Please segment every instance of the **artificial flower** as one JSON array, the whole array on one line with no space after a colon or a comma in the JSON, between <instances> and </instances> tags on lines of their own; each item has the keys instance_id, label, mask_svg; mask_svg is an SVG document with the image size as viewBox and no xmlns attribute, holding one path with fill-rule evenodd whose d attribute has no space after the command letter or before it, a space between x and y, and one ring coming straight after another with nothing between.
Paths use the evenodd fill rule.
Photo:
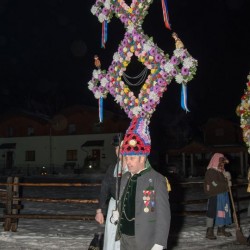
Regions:
<instances>
[{"instance_id":1,"label":"artificial flower","mask_svg":"<svg viewBox=\"0 0 250 250\"><path fill-rule=\"evenodd\" d=\"M246 144L248 148L248 152L250 153L250 91L245 90L245 92L241 98L241 102L240 105L237 106L236 112L240 117L240 126L242 129L243 135L243 139ZM248 89L250 85L250 73L247 77L248 81L246 84L247 88Z\"/></svg>"},{"instance_id":2,"label":"artificial flower","mask_svg":"<svg viewBox=\"0 0 250 250\"><path fill-rule=\"evenodd\" d=\"M142 24L148 9L153 0L133 0L129 7L124 0L97 0L91 11L95 15L96 15L101 23L105 20L109 22L114 14L123 22L126 30L124 37L119 46L118 51L114 53L112 62L107 71L103 70L94 70L92 79L88 84L89 89L93 92L96 98L106 97L107 93L111 94L128 115L130 119L136 116L144 117L149 120L160 100L167 88L167 84L169 84L174 77L176 82L186 84L192 79L196 72L197 65L197 61L191 57L186 49L175 49L170 60L169 55L164 53L153 41L154 40L143 33ZM138 59L150 72L142 86L137 98L127 85L124 82L123 75L131 61L134 54Z\"/></svg>"},{"instance_id":3,"label":"artificial flower","mask_svg":"<svg viewBox=\"0 0 250 250\"><path fill-rule=\"evenodd\" d=\"M180 84L182 84L184 79L183 78L182 74L177 74L175 77L175 81Z\"/></svg>"}]
</instances>

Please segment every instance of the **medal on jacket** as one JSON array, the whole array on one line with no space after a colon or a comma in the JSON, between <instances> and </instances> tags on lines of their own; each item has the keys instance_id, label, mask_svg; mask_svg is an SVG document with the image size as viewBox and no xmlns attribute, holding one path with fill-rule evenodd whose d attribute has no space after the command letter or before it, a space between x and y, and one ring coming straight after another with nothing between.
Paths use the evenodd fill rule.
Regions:
<instances>
[{"instance_id":1,"label":"medal on jacket","mask_svg":"<svg viewBox=\"0 0 250 250\"><path fill-rule=\"evenodd\" d=\"M152 179L149 179L149 186L145 189L147 190L143 190L143 199L145 207L144 208L144 212L147 213L151 211L152 212L154 211L155 205L155 192Z\"/></svg>"},{"instance_id":2,"label":"medal on jacket","mask_svg":"<svg viewBox=\"0 0 250 250\"><path fill-rule=\"evenodd\" d=\"M145 213L148 213L150 210L148 207L150 203L150 197L151 191L147 190L144 190L143 193L144 194L143 198L145 207L144 210Z\"/></svg>"}]
</instances>

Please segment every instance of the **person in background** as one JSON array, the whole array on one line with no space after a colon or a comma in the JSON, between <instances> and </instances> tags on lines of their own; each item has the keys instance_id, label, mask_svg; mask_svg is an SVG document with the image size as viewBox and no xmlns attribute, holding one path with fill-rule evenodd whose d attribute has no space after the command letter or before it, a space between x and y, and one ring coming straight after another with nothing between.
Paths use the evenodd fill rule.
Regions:
<instances>
[{"instance_id":1,"label":"person in background","mask_svg":"<svg viewBox=\"0 0 250 250\"><path fill-rule=\"evenodd\" d=\"M119 209L119 219L116 239L121 241L121 250L161 250L167 246L171 217L168 190L167 192L166 178L157 172L151 167L147 158L150 152L150 139L144 123L139 117L132 120L130 127L127 131L121 149L121 154L125 156L125 160L128 170L129 171L122 176Z\"/></svg>"},{"instance_id":2,"label":"person in background","mask_svg":"<svg viewBox=\"0 0 250 250\"><path fill-rule=\"evenodd\" d=\"M232 222L230 203L228 192L230 183L231 175L225 171L225 164L229 163L228 159L224 155L219 153L215 153L211 159L206 171L205 175L204 184L204 191L209 197L208 199L206 221L207 227L206 238L211 240L215 240L217 238L214 234L214 225L218 227L217 236L224 236L229 237L233 235L225 230L225 226L231 224Z\"/></svg>"},{"instance_id":3,"label":"person in background","mask_svg":"<svg viewBox=\"0 0 250 250\"><path fill-rule=\"evenodd\" d=\"M126 172L126 168L124 165L124 161L122 161L118 151L119 151L119 136L115 136L113 139L112 144L115 148L116 154L118 158L119 155L119 160L118 164L114 164L109 167L102 182L100 194L99 199L98 209L96 210L96 214L95 219L99 224L103 224L105 220L104 217L105 211L107 210L107 213L105 225L104 239L103 250L120 250L120 242L115 240L116 228L117 228L116 224L112 220L112 213L116 208L116 192L117 182L120 183L120 179L123 173ZM107 209L107 201L109 201L108 210ZM120 166L123 164L123 167ZM117 178L117 174L118 176L118 181Z\"/></svg>"}]
</instances>

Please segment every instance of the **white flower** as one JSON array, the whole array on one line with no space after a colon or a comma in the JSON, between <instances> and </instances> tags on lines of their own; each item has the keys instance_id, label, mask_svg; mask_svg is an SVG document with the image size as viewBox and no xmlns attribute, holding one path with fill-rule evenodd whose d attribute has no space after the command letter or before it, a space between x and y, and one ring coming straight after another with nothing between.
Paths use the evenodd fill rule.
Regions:
<instances>
[{"instance_id":1,"label":"white flower","mask_svg":"<svg viewBox=\"0 0 250 250\"><path fill-rule=\"evenodd\" d=\"M172 63L171 62L167 62L164 67L164 70L168 73L170 73L173 69L174 71L174 67Z\"/></svg>"},{"instance_id":2,"label":"white flower","mask_svg":"<svg viewBox=\"0 0 250 250\"><path fill-rule=\"evenodd\" d=\"M150 92L149 95L149 99L151 99L155 101L156 103L159 99L159 96L154 92Z\"/></svg>"},{"instance_id":3,"label":"white flower","mask_svg":"<svg viewBox=\"0 0 250 250\"><path fill-rule=\"evenodd\" d=\"M94 86L93 82L91 80L90 82L89 80L88 85L89 90L92 90Z\"/></svg>"},{"instance_id":4,"label":"white flower","mask_svg":"<svg viewBox=\"0 0 250 250\"><path fill-rule=\"evenodd\" d=\"M180 57L183 55L185 50L181 48L182 49L178 49L174 50L174 55L179 58Z\"/></svg>"},{"instance_id":5,"label":"white flower","mask_svg":"<svg viewBox=\"0 0 250 250\"><path fill-rule=\"evenodd\" d=\"M104 77L103 77L100 82L101 84L101 86L105 87L108 82L108 80Z\"/></svg>"},{"instance_id":6,"label":"white flower","mask_svg":"<svg viewBox=\"0 0 250 250\"><path fill-rule=\"evenodd\" d=\"M101 22L101 23L105 20L106 20L107 17L102 13L100 13L98 17L99 22Z\"/></svg>"},{"instance_id":7,"label":"white flower","mask_svg":"<svg viewBox=\"0 0 250 250\"><path fill-rule=\"evenodd\" d=\"M193 59L190 57L186 58L183 60L183 66L188 69L192 67L193 65Z\"/></svg>"},{"instance_id":8,"label":"white flower","mask_svg":"<svg viewBox=\"0 0 250 250\"><path fill-rule=\"evenodd\" d=\"M132 33L134 29L134 25L131 21L131 24L130 22L127 28L127 32L129 33Z\"/></svg>"},{"instance_id":9,"label":"white flower","mask_svg":"<svg viewBox=\"0 0 250 250\"><path fill-rule=\"evenodd\" d=\"M96 99L100 99L101 96L102 98L102 94L98 89L94 94L94 95Z\"/></svg>"},{"instance_id":10,"label":"white flower","mask_svg":"<svg viewBox=\"0 0 250 250\"><path fill-rule=\"evenodd\" d=\"M148 44L152 47L155 45L151 39L149 39L148 41L147 39L147 44Z\"/></svg>"},{"instance_id":11,"label":"white flower","mask_svg":"<svg viewBox=\"0 0 250 250\"><path fill-rule=\"evenodd\" d=\"M141 107L137 106L138 107L135 107L131 109L132 113L136 116L137 114L138 116L141 111Z\"/></svg>"},{"instance_id":12,"label":"white flower","mask_svg":"<svg viewBox=\"0 0 250 250\"><path fill-rule=\"evenodd\" d=\"M110 0L106 0L104 4L104 6L106 9L110 9Z\"/></svg>"},{"instance_id":13,"label":"white flower","mask_svg":"<svg viewBox=\"0 0 250 250\"><path fill-rule=\"evenodd\" d=\"M175 76L175 81L180 84L183 83L184 79L182 75L180 73Z\"/></svg>"},{"instance_id":14,"label":"white flower","mask_svg":"<svg viewBox=\"0 0 250 250\"><path fill-rule=\"evenodd\" d=\"M121 103L122 99L122 96L121 95L117 95L115 99L117 103Z\"/></svg>"},{"instance_id":15,"label":"white flower","mask_svg":"<svg viewBox=\"0 0 250 250\"><path fill-rule=\"evenodd\" d=\"M96 79L98 79L98 77L101 72L101 70L95 70L97 69L93 70L93 77Z\"/></svg>"},{"instance_id":16,"label":"white flower","mask_svg":"<svg viewBox=\"0 0 250 250\"><path fill-rule=\"evenodd\" d=\"M146 43L143 45L143 50L146 52L150 51L152 47L150 45Z\"/></svg>"},{"instance_id":17,"label":"white flower","mask_svg":"<svg viewBox=\"0 0 250 250\"><path fill-rule=\"evenodd\" d=\"M113 60L116 62L118 62L120 60L120 56L118 52L115 52L113 56Z\"/></svg>"},{"instance_id":18,"label":"white flower","mask_svg":"<svg viewBox=\"0 0 250 250\"><path fill-rule=\"evenodd\" d=\"M91 13L94 15L95 15L98 9L94 4L91 9Z\"/></svg>"},{"instance_id":19,"label":"white flower","mask_svg":"<svg viewBox=\"0 0 250 250\"><path fill-rule=\"evenodd\" d=\"M147 52L150 50L151 50L151 49L154 45L154 43L150 40L149 40L143 45L143 49L146 53Z\"/></svg>"}]
</instances>

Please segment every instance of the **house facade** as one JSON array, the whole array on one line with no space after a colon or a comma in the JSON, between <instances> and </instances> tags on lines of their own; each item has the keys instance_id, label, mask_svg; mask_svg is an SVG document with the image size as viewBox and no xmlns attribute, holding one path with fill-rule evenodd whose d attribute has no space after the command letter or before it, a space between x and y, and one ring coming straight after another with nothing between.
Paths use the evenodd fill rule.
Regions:
<instances>
[{"instance_id":1,"label":"house facade","mask_svg":"<svg viewBox=\"0 0 250 250\"><path fill-rule=\"evenodd\" d=\"M212 154L217 152L225 154L229 158L230 162L228 169L234 177L241 176L246 176L247 170L249 166L249 160L247 148L244 142L243 143L242 131L240 127L240 124L236 124L227 120L219 118L210 118L207 122L203 127L203 141L198 142L196 141L192 141L188 144L182 147L173 149L168 149L166 153L166 161L169 165L174 162L179 172L184 176L202 176L206 173L206 168L211 158Z\"/></svg>"},{"instance_id":2,"label":"house facade","mask_svg":"<svg viewBox=\"0 0 250 250\"><path fill-rule=\"evenodd\" d=\"M14 112L0 118L0 171L4 174L12 174L17 173L29 175L51 173L58 174L81 173L93 171L97 171L104 172L108 166L116 161L116 157L113 146L111 144L113 137L119 133L124 133L128 125L129 121L110 112L104 111L104 122L100 124L98 120L98 109L84 106L75 106L63 110L50 119L40 115L21 112Z\"/></svg>"}]
</instances>

